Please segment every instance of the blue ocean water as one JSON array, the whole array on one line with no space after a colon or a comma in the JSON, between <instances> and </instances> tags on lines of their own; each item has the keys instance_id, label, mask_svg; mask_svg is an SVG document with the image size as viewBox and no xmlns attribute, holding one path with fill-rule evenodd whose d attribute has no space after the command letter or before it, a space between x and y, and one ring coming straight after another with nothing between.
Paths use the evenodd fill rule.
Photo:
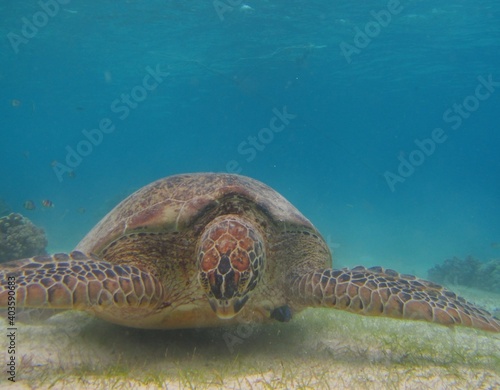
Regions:
<instances>
[{"instance_id":1,"label":"blue ocean water","mask_svg":"<svg viewBox=\"0 0 500 390\"><path fill-rule=\"evenodd\" d=\"M201 171L234 171L259 179L282 193L320 229L334 250L335 266L380 265L425 276L427 269L449 257L471 255L486 261L500 256L500 140L498 107L500 103L500 5L493 0L461 1L337 1L127 1L44 0L0 3L0 127L0 197L47 231L50 252L71 250L92 226L126 195L156 179L178 173ZM37 207L31 211L23 209L25 200L33 200ZM54 208L42 208L42 199L52 200Z\"/></svg>"}]
</instances>

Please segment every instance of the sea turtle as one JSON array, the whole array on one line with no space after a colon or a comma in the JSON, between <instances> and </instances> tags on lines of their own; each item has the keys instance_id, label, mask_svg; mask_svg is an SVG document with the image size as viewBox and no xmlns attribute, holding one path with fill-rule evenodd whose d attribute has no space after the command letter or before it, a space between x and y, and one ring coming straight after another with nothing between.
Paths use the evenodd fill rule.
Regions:
<instances>
[{"instance_id":1,"label":"sea turtle","mask_svg":"<svg viewBox=\"0 0 500 390\"><path fill-rule=\"evenodd\" d=\"M288 321L293 314L307 307L329 307L359 314L428 321L448 325L462 325L500 333L500 320L439 285L380 267L331 270L331 253L320 233L303 215L282 196L265 184L250 178L233 174L199 173L172 176L154 182L140 189L121 202L86 235L73 252L13 261L0 265L0 307L7 307L15 302L17 307L26 307L85 310L111 322L132 327L166 329L225 325L239 321L241 317L259 318L259 321Z\"/></svg>"}]
</instances>

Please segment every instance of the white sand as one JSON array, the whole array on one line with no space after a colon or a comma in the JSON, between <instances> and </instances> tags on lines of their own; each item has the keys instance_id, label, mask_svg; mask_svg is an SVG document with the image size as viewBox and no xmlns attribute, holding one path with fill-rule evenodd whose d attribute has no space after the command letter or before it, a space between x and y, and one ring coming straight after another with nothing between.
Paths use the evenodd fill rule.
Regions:
<instances>
[{"instance_id":1,"label":"white sand","mask_svg":"<svg viewBox=\"0 0 500 390\"><path fill-rule=\"evenodd\" d=\"M466 388L489 389L500 388L500 335L464 328L451 329L432 324L363 317L325 309L310 309L299 315L291 323L268 326L250 326L237 328L172 331L148 331L124 328L96 320L83 313L65 312L37 324L18 324L16 343L18 361L16 385L9 384L5 371L0 379L0 387L14 389L51 388L72 390L93 388L112 389L240 388L261 389L308 388L355 389L449 389ZM500 297L468 290L465 297L478 301L498 303ZM236 340L231 352L225 340ZM1 348L6 358L6 340ZM0 326L7 329L3 319Z\"/></svg>"}]
</instances>

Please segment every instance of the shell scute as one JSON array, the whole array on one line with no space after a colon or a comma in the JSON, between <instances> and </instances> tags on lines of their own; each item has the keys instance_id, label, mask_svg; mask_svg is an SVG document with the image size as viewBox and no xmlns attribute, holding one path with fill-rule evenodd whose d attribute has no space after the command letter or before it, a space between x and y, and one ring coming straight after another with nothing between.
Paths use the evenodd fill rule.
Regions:
<instances>
[{"instance_id":1,"label":"shell scute","mask_svg":"<svg viewBox=\"0 0 500 390\"><path fill-rule=\"evenodd\" d=\"M135 192L123 201L98 223L77 246L78 251L98 253L121 237L131 232L156 231L167 233L173 233L193 229L201 229L202 226L197 227L196 222L200 217L209 214L217 215L226 214L246 214L250 210L258 209L261 214L267 216L259 222L265 226L270 222L278 224L312 226L310 222L292 205L282 196L266 185L253 179L237 175L209 173L170 176L152 183Z\"/></svg>"}]
</instances>

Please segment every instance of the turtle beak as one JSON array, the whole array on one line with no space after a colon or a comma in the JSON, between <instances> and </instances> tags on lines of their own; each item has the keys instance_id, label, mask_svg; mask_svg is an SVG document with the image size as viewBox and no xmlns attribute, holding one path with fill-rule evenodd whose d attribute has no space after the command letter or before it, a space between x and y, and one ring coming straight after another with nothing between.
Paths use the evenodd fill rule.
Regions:
<instances>
[{"instance_id":1,"label":"turtle beak","mask_svg":"<svg viewBox=\"0 0 500 390\"><path fill-rule=\"evenodd\" d=\"M215 313L220 319L228 319L232 318L237 315L247 301L249 296L245 296L243 297L234 297L230 299L221 299L209 298L209 302L212 309Z\"/></svg>"}]
</instances>

